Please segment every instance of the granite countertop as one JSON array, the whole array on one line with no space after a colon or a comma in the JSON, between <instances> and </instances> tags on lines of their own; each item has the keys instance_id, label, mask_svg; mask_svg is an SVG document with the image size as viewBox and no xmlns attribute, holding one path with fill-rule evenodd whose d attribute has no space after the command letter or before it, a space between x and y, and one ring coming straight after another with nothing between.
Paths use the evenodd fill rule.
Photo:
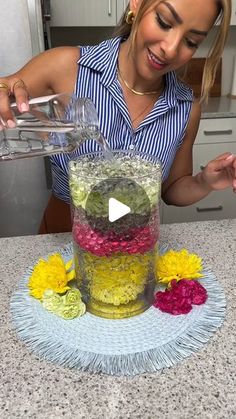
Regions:
<instances>
[{"instance_id":1,"label":"granite countertop","mask_svg":"<svg viewBox=\"0 0 236 419\"><path fill-rule=\"evenodd\" d=\"M222 96L220 97L210 97L207 105L203 106L201 118L203 119L216 118L235 118L236 116L236 98L234 99L230 98L227 96Z\"/></svg>"},{"instance_id":2,"label":"granite countertop","mask_svg":"<svg viewBox=\"0 0 236 419\"><path fill-rule=\"evenodd\" d=\"M13 289L28 267L34 265L40 257L55 251L70 241L70 234L64 234L10 238L1 238L0 269L1 292L0 297L0 318L1 330L0 353L1 359L0 372L0 419L28 418L33 419L72 419L137 419L196 419L229 419L236 418L236 399L235 395L236 381L235 367L236 363L236 307L235 274L236 234L236 219L226 220L164 225L161 226L161 242L167 242L173 247L183 247L202 256L207 267L211 269L223 286L227 297L227 315L222 327L213 337L204 348L174 367L154 374L144 374L133 378L91 374L63 368L38 359L18 338L10 323L9 300Z\"/></svg>"}]
</instances>

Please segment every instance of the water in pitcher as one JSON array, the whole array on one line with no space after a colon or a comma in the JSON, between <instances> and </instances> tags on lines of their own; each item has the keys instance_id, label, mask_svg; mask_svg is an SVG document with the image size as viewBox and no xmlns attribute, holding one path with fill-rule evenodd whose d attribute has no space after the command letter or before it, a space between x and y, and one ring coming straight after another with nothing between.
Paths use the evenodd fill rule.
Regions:
<instances>
[{"instance_id":1,"label":"water in pitcher","mask_svg":"<svg viewBox=\"0 0 236 419\"><path fill-rule=\"evenodd\" d=\"M61 153L70 153L77 149L85 140L90 139L97 141L106 157L107 158L112 158L112 152L106 140L100 132L98 118L94 104L89 98L79 98L66 94L60 94L31 99L29 102L29 111L22 113L19 112L15 103L11 106L15 116L16 124L16 128L10 129L4 129L0 134L0 161L32 157L45 156Z\"/></svg>"}]
</instances>

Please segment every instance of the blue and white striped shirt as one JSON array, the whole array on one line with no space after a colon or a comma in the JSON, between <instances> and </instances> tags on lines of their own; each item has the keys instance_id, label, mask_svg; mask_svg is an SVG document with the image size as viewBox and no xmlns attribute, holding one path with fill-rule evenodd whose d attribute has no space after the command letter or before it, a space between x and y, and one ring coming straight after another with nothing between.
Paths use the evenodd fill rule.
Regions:
<instances>
[{"instance_id":1,"label":"blue and white striped shirt","mask_svg":"<svg viewBox=\"0 0 236 419\"><path fill-rule=\"evenodd\" d=\"M117 37L103 42L99 45L80 47L81 55L78 62L79 68L75 91L76 97L88 97L94 102L99 118L101 132L113 149L122 149L127 150L134 145L136 150L155 156L161 161L163 181L167 178L177 150L180 146L183 140L190 114L193 98L192 90L178 80L174 72L168 73L165 77L165 89L150 112L135 130L133 129L127 107L123 97L121 86L117 78L117 61L121 39ZM53 191L54 195L66 202L70 202L68 182L68 161L82 154L101 150L99 146L94 140L87 140L75 152L68 154L61 154L51 157L53 181Z\"/></svg>"}]
</instances>

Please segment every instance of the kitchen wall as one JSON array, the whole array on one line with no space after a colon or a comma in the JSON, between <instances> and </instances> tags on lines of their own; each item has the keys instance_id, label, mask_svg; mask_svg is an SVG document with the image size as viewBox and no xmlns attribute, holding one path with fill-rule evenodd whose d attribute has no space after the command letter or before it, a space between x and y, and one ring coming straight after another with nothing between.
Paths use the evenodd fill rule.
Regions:
<instances>
[{"instance_id":1,"label":"kitchen wall","mask_svg":"<svg viewBox=\"0 0 236 419\"><path fill-rule=\"evenodd\" d=\"M52 42L52 46L69 45L89 45L95 44L109 37L113 34L114 28L110 27L90 27L76 28L72 27L68 28L62 27L64 28L51 28ZM222 95L226 95L230 92L232 79L233 67L233 60L236 53L236 26L231 26L229 35L226 47L224 51L222 63ZM214 28L197 52L195 57L205 57L218 28Z\"/></svg>"}]
</instances>

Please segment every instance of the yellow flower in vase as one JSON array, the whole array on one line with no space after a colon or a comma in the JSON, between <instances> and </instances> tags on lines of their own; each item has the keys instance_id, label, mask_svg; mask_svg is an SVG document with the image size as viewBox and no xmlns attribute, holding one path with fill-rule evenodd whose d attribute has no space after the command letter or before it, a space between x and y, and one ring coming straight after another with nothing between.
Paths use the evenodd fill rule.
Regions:
<instances>
[{"instance_id":1,"label":"yellow flower in vase","mask_svg":"<svg viewBox=\"0 0 236 419\"><path fill-rule=\"evenodd\" d=\"M71 269L73 262L72 260L66 263L64 261L62 257L59 253L49 256L48 260L40 259L38 263L34 266L33 272L29 279L28 286L30 290L30 295L38 299L42 299L44 292L48 289L52 290L58 294L62 294L66 292L69 288L67 285L69 281L75 278L75 273L74 269Z\"/></svg>"},{"instance_id":2,"label":"yellow flower in vase","mask_svg":"<svg viewBox=\"0 0 236 419\"><path fill-rule=\"evenodd\" d=\"M126 304L130 301L136 300L139 294L144 291L144 285L142 284L138 285L126 279L123 283L120 281L111 281L107 280L106 282L100 282L98 281L91 284L90 288L90 292L91 296L96 300L100 301L107 304L112 304L118 306L121 304Z\"/></svg>"},{"instance_id":3,"label":"yellow flower in vase","mask_svg":"<svg viewBox=\"0 0 236 419\"><path fill-rule=\"evenodd\" d=\"M149 266L151 258L149 254L143 255L116 255L108 258L106 257L99 257L87 254L85 257L86 264L84 269L88 282L88 287L92 298L107 304L112 304L116 306L127 303L136 299L144 290L145 284L147 280L149 270Z\"/></svg>"},{"instance_id":4,"label":"yellow flower in vase","mask_svg":"<svg viewBox=\"0 0 236 419\"><path fill-rule=\"evenodd\" d=\"M182 279L196 279L204 276L200 273L202 270L202 259L195 254L191 254L185 249L179 251L169 250L163 255L157 257L156 268L157 277L157 281L161 283L168 283L174 279L178 281Z\"/></svg>"}]
</instances>

